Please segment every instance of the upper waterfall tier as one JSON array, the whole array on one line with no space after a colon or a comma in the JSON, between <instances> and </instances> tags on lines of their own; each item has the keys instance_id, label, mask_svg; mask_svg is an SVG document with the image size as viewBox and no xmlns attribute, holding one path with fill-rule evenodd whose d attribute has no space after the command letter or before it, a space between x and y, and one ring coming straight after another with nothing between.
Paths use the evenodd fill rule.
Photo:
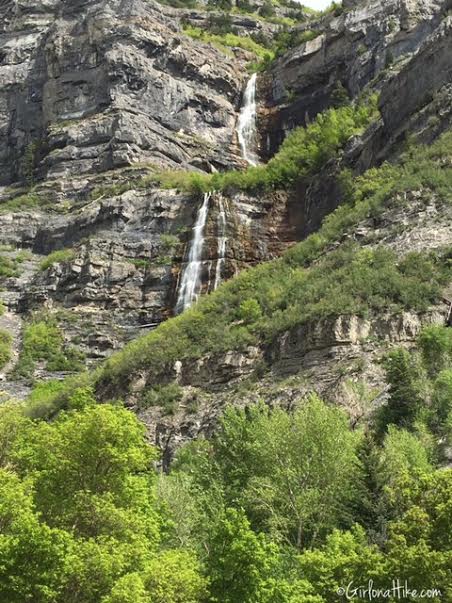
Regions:
<instances>
[{"instance_id":1,"label":"upper waterfall tier","mask_svg":"<svg viewBox=\"0 0 452 603\"><path fill-rule=\"evenodd\" d=\"M256 151L256 86L257 74L255 72L248 82L244 92L243 103L238 120L237 127L237 134L243 157L249 164L254 166L258 164L258 157Z\"/></svg>"}]
</instances>

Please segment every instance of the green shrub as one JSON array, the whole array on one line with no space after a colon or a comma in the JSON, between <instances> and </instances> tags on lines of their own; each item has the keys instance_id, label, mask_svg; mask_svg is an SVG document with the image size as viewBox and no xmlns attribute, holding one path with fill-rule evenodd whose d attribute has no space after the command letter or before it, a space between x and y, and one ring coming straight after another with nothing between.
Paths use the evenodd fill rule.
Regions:
<instances>
[{"instance_id":1,"label":"green shrub","mask_svg":"<svg viewBox=\"0 0 452 603\"><path fill-rule=\"evenodd\" d=\"M293 30L290 31L284 30L277 33L275 37L274 46L274 53L275 57L281 56L291 49L308 42L318 37L321 33L310 30L301 31Z\"/></svg>"},{"instance_id":2,"label":"green shrub","mask_svg":"<svg viewBox=\"0 0 452 603\"><path fill-rule=\"evenodd\" d=\"M26 146L21 162L21 168L22 174L26 182L29 187L33 186L34 182L34 174L38 159L40 145L38 141L32 141Z\"/></svg>"},{"instance_id":3,"label":"green shrub","mask_svg":"<svg viewBox=\"0 0 452 603\"><path fill-rule=\"evenodd\" d=\"M183 392L181 388L178 384L173 382L169 384L157 386L145 392L140 402L140 408L157 407L162 408L165 414L170 415L174 414L178 403L181 400Z\"/></svg>"},{"instance_id":4,"label":"green shrub","mask_svg":"<svg viewBox=\"0 0 452 603\"><path fill-rule=\"evenodd\" d=\"M217 45L221 49L232 47L238 47L253 53L258 57L263 59L265 57L270 54L269 50L257 43L250 37L242 37L233 33L227 33L217 34L208 32L200 28L189 25L184 26L184 33L192 38Z\"/></svg>"},{"instance_id":5,"label":"green shrub","mask_svg":"<svg viewBox=\"0 0 452 603\"><path fill-rule=\"evenodd\" d=\"M263 5L260 7L259 11L258 11L261 16L265 18L273 17L275 14L275 9L271 1L272 0L265 0Z\"/></svg>"},{"instance_id":6,"label":"green shrub","mask_svg":"<svg viewBox=\"0 0 452 603\"><path fill-rule=\"evenodd\" d=\"M232 9L232 0L208 0L207 4L209 8L225 11Z\"/></svg>"},{"instance_id":7,"label":"green shrub","mask_svg":"<svg viewBox=\"0 0 452 603\"><path fill-rule=\"evenodd\" d=\"M23 341L18 363L15 370L18 375L25 377L32 377L36 361L44 361L47 371L77 371L83 368L83 356L81 352L74 348L66 345L61 331L56 322L50 318L43 320L38 320L30 322L25 326L23 333Z\"/></svg>"},{"instance_id":8,"label":"green shrub","mask_svg":"<svg viewBox=\"0 0 452 603\"><path fill-rule=\"evenodd\" d=\"M238 318L248 324L254 323L262 317L262 312L259 304L257 300L253 298L250 298L241 303L239 307Z\"/></svg>"},{"instance_id":9,"label":"green shrub","mask_svg":"<svg viewBox=\"0 0 452 603\"><path fill-rule=\"evenodd\" d=\"M12 354L12 337L10 333L0 328L0 369L3 369L7 363L11 360Z\"/></svg>"},{"instance_id":10,"label":"green shrub","mask_svg":"<svg viewBox=\"0 0 452 603\"><path fill-rule=\"evenodd\" d=\"M15 261L11 258L6 256L0 255L0 279L3 279L12 277L17 276L17 266Z\"/></svg>"},{"instance_id":11,"label":"green shrub","mask_svg":"<svg viewBox=\"0 0 452 603\"><path fill-rule=\"evenodd\" d=\"M423 356L424 362L430 375L434 376L452 365L452 329L448 329L441 326L431 326L423 330L419 339L419 345Z\"/></svg>"},{"instance_id":12,"label":"green shrub","mask_svg":"<svg viewBox=\"0 0 452 603\"><path fill-rule=\"evenodd\" d=\"M227 13L221 12L223 13L209 15L207 27L209 33L214 34L221 35L229 33L235 33L233 29L231 16Z\"/></svg>"},{"instance_id":13,"label":"green shrub","mask_svg":"<svg viewBox=\"0 0 452 603\"><path fill-rule=\"evenodd\" d=\"M75 255L75 251L72 249L62 249L51 252L46 258L41 261L40 266L40 270L44 271L56 264L69 262L74 259Z\"/></svg>"},{"instance_id":14,"label":"green shrub","mask_svg":"<svg viewBox=\"0 0 452 603\"><path fill-rule=\"evenodd\" d=\"M25 194L13 198L0 204L0 212L9 212L24 211L41 207L45 207L47 205L47 201L43 197L33 191Z\"/></svg>"},{"instance_id":15,"label":"green shrub","mask_svg":"<svg viewBox=\"0 0 452 603\"><path fill-rule=\"evenodd\" d=\"M179 245L180 241L178 237L174 235L170 234L162 234L160 237L160 242L162 250L166 252L170 252L172 251Z\"/></svg>"},{"instance_id":16,"label":"green shrub","mask_svg":"<svg viewBox=\"0 0 452 603\"><path fill-rule=\"evenodd\" d=\"M0 280L19 276L21 269L21 265L31 254L27 251L19 251L14 254L8 255L0 255Z\"/></svg>"},{"instance_id":17,"label":"green shrub","mask_svg":"<svg viewBox=\"0 0 452 603\"><path fill-rule=\"evenodd\" d=\"M150 266L150 261L149 259L139 258L134 258L132 259L128 259L128 262L134 265L136 268L145 270L146 269Z\"/></svg>"}]
</instances>

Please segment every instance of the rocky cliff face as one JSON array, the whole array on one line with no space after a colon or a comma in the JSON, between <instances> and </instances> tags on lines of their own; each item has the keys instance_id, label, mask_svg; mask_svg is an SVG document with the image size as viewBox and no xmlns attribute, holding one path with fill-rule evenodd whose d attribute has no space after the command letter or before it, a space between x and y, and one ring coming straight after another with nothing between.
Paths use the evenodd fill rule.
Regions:
<instances>
[{"instance_id":1,"label":"rocky cliff face","mask_svg":"<svg viewBox=\"0 0 452 603\"><path fill-rule=\"evenodd\" d=\"M0 21L0 237L2 256L15 265L13 273L3 275L4 328L13 334L16 358L21 348L21 324L34 315L51 317L58 322L66 342L79 348L92 366L129 340L173 315L178 287L201 197L175 190L162 190L145 179L154 169L183 169L205 173L245 167L235 131L251 54L240 48L222 49L184 35L183 23L205 26L210 16L205 10L179 10L148 0L50 0L38 3L5 0ZM358 173L398 153L405 137L415 132L429 142L450 125L450 3L438 0L368 2L345 2L343 14L314 19L299 28L312 30L316 36L283 54L258 80L260 151L263 159L273 154L291 127L306 123L327 107L359 96L362 92L381 91L381 121L361 137L350 142L338 164L326 165L314 181L300 183L294 192L211 194L202 257L202 292L207 293L215 287L219 255L219 206L225 207L227 240L220 278L227 279L244 268L276 257L294 242L317 229L323 217L343 201L336 174L345 166ZM188 392L204 378L213 386L241 381L266 357L280 367L287 341L277 350L250 350L246 358L232 354L224 359L206 359L199 368L182 366L179 378ZM232 22L239 35L261 34L270 38L281 26L253 16L233 15ZM9 374L3 387L22 396L23 386ZM65 249L67 253L46 265L41 263L51 252ZM315 335L330 351L329 333ZM325 351L314 378L318 378L329 351ZM287 9L279 9L278 18L286 18ZM39 377L55 376L42 369Z\"/></svg>"},{"instance_id":2,"label":"rocky cliff face","mask_svg":"<svg viewBox=\"0 0 452 603\"><path fill-rule=\"evenodd\" d=\"M20 159L28 145L33 145L34 167L40 176L53 179L108 170L136 162L151 162L168 167L227 168L241 163L234 142L234 124L245 73L243 60L237 57L231 60L214 47L195 43L182 34L177 12L151 2L136 0L125 2L98 1L72 2L56 0L48 3L9 3L2 21L1 60L1 177L4 185L24 174Z\"/></svg>"},{"instance_id":3,"label":"rocky cliff face","mask_svg":"<svg viewBox=\"0 0 452 603\"><path fill-rule=\"evenodd\" d=\"M304 125L329 106L343 102L347 98L355 98L367 89L378 89L418 52L441 25L451 7L449 0L391 0L384 2L378 0L366 2L344 2L344 9L339 16L332 15L319 23L312 24L312 38L290 51L278 60L262 87L267 94L267 113L262 116L265 137L263 148L271 156L287 132L297 125ZM428 83L420 78L418 87L428 89ZM395 110L393 119L397 121L399 113ZM433 69L438 78L441 69Z\"/></svg>"}]
</instances>

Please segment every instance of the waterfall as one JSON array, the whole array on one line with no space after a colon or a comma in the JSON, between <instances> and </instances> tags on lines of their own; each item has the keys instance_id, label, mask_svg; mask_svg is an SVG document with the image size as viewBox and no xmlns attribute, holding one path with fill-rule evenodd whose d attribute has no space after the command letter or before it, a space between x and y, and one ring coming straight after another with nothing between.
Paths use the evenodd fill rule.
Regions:
<instances>
[{"instance_id":1,"label":"waterfall","mask_svg":"<svg viewBox=\"0 0 452 603\"><path fill-rule=\"evenodd\" d=\"M225 235L226 235L226 217L224 204L222 199L220 195L219 200L219 212L217 220L218 234L218 254L216 265L215 273L214 290L218 287L221 281L221 272L224 266L225 262L225 256L227 239Z\"/></svg>"},{"instance_id":2,"label":"waterfall","mask_svg":"<svg viewBox=\"0 0 452 603\"><path fill-rule=\"evenodd\" d=\"M253 149L256 145L256 83L257 75L255 72L251 77L246 86L244 94L242 107L239 116L237 126L237 134L243 157L249 164L254 166L258 164L258 159L257 155Z\"/></svg>"},{"instance_id":3,"label":"waterfall","mask_svg":"<svg viewBox=\"0 0 452 603\"><path fill-rule=\"evenodd\" d=\"M206 224L211 193L204 193L204 200L198 212L195 224L192 231L193 232L189 250L188 261L182 276L175 311L179 313L190 307L198 297L200 290L201 282L202 254L204 242L204 229Z\"/></svg>"}]
</instances>

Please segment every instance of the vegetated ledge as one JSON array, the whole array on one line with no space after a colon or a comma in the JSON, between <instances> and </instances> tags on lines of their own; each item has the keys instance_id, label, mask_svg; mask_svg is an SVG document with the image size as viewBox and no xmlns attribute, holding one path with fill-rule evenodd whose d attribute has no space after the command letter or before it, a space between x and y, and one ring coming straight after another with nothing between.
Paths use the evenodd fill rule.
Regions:
<instances>
[{"instance_id":1,"label":"vegetated ledge","mask_svg":"<svg viewBox=\"0 0 452 603\"><path fill-rule=\"evenodd\" d=\"M443 289L452 282L452 249L445 249L413 253L400 257L393 251L377 243L363 247L346 238L361 221L370 217L376 219L394 206L408 204L406 192L419 191L427 204L433 195L440 204L450 204L452 200L452 133L447 133L432 146L414 148L402 157L399 165L384 165L348 182L347 204L340 207L326 219L320 231L290 249L282 258L244 271L181 315L166 322L153 332L134 341L109 359L96 371L71 381L51 400L42 405L38 402L31 410L33 415L51 414L66 404L67 393L78 385L89 384L94 386L99 399L104 400L128 396L140 380L139 392L143 392L157 384L171 381L175 361L196 361L208 354L217 354L270 344L292 328L343 315L372 316L383 313L396 314L411 310L417 313L425 313L440 300Z\"/></svg>"},{"instance_id":2,"label":"vegetated ledge","mask_svg":"<svg viewBox=\"0 0 452 603\"><path fill-rule=\"evenodd\" d=\"M122 184L95 188L91 193L92 200L100 196L118 195L130 189L139 189L155 186L165 189L175 189L195 194L214 190L226 192L239 191L252 192L291 189L297 180L310 177L320 171L323 165L338 154L352 137L363 133L370 124L378 120L377 97L372 96L360 102L343 107L330 109L319 115L307 128L301 127L295 129L287 137L276 154L267 164L249 167L243 171L231 171L209 174L179 170L163 171L151 169L149 174Z\"/></svg>"}]
</instances>

